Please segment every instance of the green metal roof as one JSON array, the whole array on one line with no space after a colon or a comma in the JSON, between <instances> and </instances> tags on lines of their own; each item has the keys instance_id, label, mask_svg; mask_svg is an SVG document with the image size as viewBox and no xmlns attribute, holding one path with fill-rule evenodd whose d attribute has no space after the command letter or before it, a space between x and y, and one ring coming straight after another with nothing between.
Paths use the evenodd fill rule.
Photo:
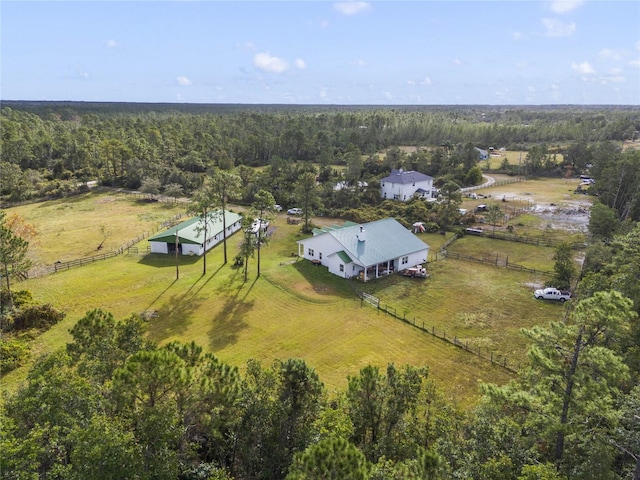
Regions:
<instances>
[{"instance_id":1,"label":"green metal roof","mask_svg":"<svg viewBox=\"0 0 640 480\"><path fill-rule=\"evenodd\" d=\"M313 236L333 230L339 229L351 226L358 225L357 223L349 221L344 221L346 222L342 225L337 225L325 226L318 228L314 228L312 231Z\"/></svg>"},{"instance_id":2,"label":"green metal roof","mask_svg":"<svg viewBox=\"0 0 640 480\"><path fill-rule=\"evenodd\" d=\"M354 225L329 231L325 233L332 236L344 247L344 253L365 267L386 261L392 258L400 257L423 250L428 250L428 245L423 242L410 231L393 218L388 218L361 225Z\"/></svg>"},{"instance_id":3,"label":"green metal roof","mask_svg":"<svg viewBox=\"0 0 640 480\"><path fill-rule=\"evenodd\" d=\"M175 243L176 232L178 232L179 242L186 244L196 244L200 245L204 244L204 224L201 217L197 216L183 222L165 231L156 234L148 238L148 241L162 242L167 243ZM220 210L207 214L207 237L211 238L222 232L223 228L222 216L220 214ZM225 220L227 228L243 218L238 214L227 211L225 211Z\"/></svg>"},{"instance_id":4,"label":"green metal roof","mask_svg":"<svg viewBox=\"0 0 640 480\"><path fill-rule=\"evenodd\" d=\"M347 264L352 262L352 260L344 250L342 250L336 253L341 260Z\"/></svg>"}]
</instances>

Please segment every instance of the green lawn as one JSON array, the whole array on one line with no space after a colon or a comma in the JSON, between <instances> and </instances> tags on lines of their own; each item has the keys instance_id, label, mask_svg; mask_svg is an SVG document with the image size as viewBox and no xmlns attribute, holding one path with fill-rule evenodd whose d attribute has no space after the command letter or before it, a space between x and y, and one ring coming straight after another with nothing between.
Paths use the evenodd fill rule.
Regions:
<instances>
[{"instance_id":1,"label":"green lawn","mask_svg":"<svg viewBox=\"0 0 640 480\"><path fill-rule=\"evenodd\" d=\"M270 244L262 249L262 276L256 280L256 259L250 259L249 282L244 282L242 271L222 264L222 245L217 246L207 255L208 273L202 276L203 258L181 256L177 281L174 257L146 253L147 241L139 242L139 254L128 254L19 284L20 288L30 289L38 300L49 302L68 313L66 319L34 342L34 355L63 346L70 339L68 331L86 311L99 307L121 318L150 311L155 315L148 324L150 338L162 344L173 340L194 341L226 361L241 368L250 357L268 363L277 358L304 357L330 388L345 388L347 377L368 364L427 365L436 381L460 403L468 404L477 394L477 381L504 383L512 377L505 371L359 302L356 291L368 291L402 314L464 340L508 357L515 364L527 349L519 328L562 318L563 310L561 306L533 300L531 286L543 279L495 267L448 259L428 263L429 280L417 280L396 275L365 284L345 281L291 255L298 252L296 241L304 237L297 226L288 225L283 214L272 222L273 232ZM39 218L47 234L40 234L41 245L56 237L55 229L41 219L54 218L69 231L81 212L90 211L103 221L108 220L121 239L135 238L147 225L129 224L131 218L168 218L174 211L158 204L141 204L116 196L118 200L102 201L112 194L88 194L65 209L59 201L20 208L19 213L32 222ZM116 202L133 209L128 215L108 217L100 208L110 208ZM25 375L25 368L3 377L3 388L14 388ZM431 247L430 260L447 237L438 235L420 235ZM237 234L228 240L229 258L235 257L241 237ZM75 251L83 248L72 242L87 238L79 233L69 237L67 247ZM313 219L317 223L336 223L331 219ZM40 217L32 218L30 209L37 209Z\"/></svg>"}]
</instances>

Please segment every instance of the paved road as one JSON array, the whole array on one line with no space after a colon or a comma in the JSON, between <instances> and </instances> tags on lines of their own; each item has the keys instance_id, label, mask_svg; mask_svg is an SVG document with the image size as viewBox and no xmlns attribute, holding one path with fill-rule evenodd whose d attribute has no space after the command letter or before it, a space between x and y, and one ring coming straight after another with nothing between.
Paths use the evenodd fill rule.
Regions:
<instances>
[{"instance_id":1,"label":"paved road","mask_svg":"<svg viewBox=\"0 0 640 480\"><path fill-rule=\"evenodd\" d=\"M488 187L494 183L495 183L495 178L491 177L492 176L483 175L483 178L486 180L483 184L471 187L462 188L460 191L465 192Z\"/></svg>"}]
</instances>

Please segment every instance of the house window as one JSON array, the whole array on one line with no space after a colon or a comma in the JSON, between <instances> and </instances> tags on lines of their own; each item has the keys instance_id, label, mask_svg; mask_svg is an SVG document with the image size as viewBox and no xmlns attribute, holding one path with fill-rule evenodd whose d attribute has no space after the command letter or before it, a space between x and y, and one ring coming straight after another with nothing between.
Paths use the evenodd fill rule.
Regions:
<instances>
[{"instance_id":1,"label":"house window","mask_svg":"<svg viewBox=\"0 0 640 480\"><path fill-rule=\"evenodd\" d=\"M322 252L319 252L319 259L322 260Z\"/></svg>"},{"instance_id":2,"label":"house window","mask_svg":"<svg viewBox=\"0 0 640 480\"><path fill-rule=\"evenodd\" d=\"M314 255L314 250L310 248L308 250L308 255L313 257Z\"/></svg>"},{"instance_id":3,"label":"house window","mask_svg":"<svg viewBox=\"0 0 640 480\"><path fill-rule=\"evenodd\" d=\"M401 262L403 265L408 263L408 256L404 256L406 257L402 257Z\"/></svg>"},{"instance_id":4,"label":"house window","mask_svg":"<svg viewBox=\"0 0 640 480\"><path fill-rule=\"evenodd\" d=\"M342 264L340 264L339 267L340 272L344 272L344 265Z\"/></svg>"}]
</instances>

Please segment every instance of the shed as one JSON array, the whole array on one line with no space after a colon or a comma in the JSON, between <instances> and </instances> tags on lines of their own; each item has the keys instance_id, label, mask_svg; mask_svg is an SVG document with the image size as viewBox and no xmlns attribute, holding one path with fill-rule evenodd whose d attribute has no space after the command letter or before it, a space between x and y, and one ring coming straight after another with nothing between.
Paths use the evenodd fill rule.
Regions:
<instances>
[{"instance_id":1,"label":"shed","mask_svg":"<svg viewBox=\"0 0 640 480\"><path fill-rule=\"evenodd\" d=\"M205 242L205 224L201 216L194 217L162 232L156 234L148 239L152 253L161 253L166 254L175 253L177 244L178 253L185 255L202 255L205 251L205 245L207 251L224 239L221 209L207 214L206 233L207 237ZM226 225L226 237L230 236L241 228L242 217L234 212L224 211L224 225Z\"/></svg>"}]
</instances>

